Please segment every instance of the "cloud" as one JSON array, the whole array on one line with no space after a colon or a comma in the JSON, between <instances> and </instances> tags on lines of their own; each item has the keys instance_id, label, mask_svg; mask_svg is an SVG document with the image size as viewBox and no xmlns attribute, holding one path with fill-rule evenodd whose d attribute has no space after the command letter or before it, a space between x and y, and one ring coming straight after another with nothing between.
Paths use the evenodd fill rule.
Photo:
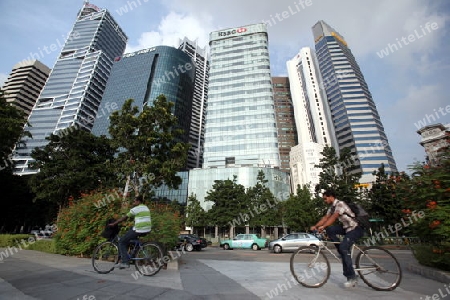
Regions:
<instances>
[{"instance_id":1,"label":"cloud","mask_svg":"<svg viewBox=\"0 0 450 300\"><path fill-rule=\"evenodd\" d=\"M179 14L175 12L171 12L166 16L164 17L158 27L158 31L153 31L143 32L138 40L137 45L127 45L126 52L131 52L155 46L162 45L177 47L179 44L179 40L187 37L191 40L198 40L199 45L203 47L208 44L209 33L212 29L198 19L190 15Z\"/></svg>"}]
</instances>

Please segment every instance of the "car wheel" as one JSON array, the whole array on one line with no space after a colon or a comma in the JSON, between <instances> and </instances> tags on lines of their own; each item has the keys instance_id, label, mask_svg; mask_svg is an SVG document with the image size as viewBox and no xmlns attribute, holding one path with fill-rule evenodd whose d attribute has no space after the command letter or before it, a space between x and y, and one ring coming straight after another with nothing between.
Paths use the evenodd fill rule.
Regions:
<instances>
[{"instance_id":1,"label":"car wheel","mask_svg":"<svg viewBox=\"0 0 450 300\"><path fill-rule=\"evenodd\" d=\"M189 252L193 251L194 247L191 243L189 243L185 245L185 249L188 253Z\"/></svg>"},{"instance_id":2,"label":"car wheel","mask_svg":"<svg viewBox=\"0 0 450 300\"><path fill-rule=\"evenodd\" d=\"M281 253L282 251L282 247L279 245L275 245L273 249L274 253Z\"/></svg>"},{"instance_id":3,"label":"car wheel","mask_svg":"<svg viewBox=\"0 0 450 300\"><path fill-rule=\"evenodd\" d=\"M255 250L260 250L259 246L257 244L253 244L252 246L252 250L257 251Z\"/></svg>"},{"instance_id":4,"label":"car wheel","mask_svg":"<svg viewBox=\"0 0 450 300\"><path fill-rule=\"evenodd\" d=\"M224 250L229 250L230 248L229 244L224 244L223 247Z\"/></svg>"}]
</instances>

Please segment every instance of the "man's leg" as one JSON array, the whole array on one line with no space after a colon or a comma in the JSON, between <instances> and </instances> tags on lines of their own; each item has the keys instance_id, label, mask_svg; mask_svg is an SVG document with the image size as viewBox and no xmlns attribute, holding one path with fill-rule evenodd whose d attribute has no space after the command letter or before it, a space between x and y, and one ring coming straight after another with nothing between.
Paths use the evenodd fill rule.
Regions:
<instances>
[{"instance_id":1,"label":"man's leg","mask_svg":"<svg viewBox=\"0 0 450 300\"><path fill-rule=\"evenodd\" d=\"M124 236L120 238L119 245L119 249L121 257L121 263L124 264L128 264L129 262L128 253L127 255L128 249L128 245L131 240L136 239L137 239L138 235L133 229L130 229Z\"/></svg>"},{"instance_id":2,"label":"man's leg","mask_svg":"<svg viewBox=\"0 0 450 300\"><path fill-rule=\"evenodd\" d=\"M339 235L345 235L345 231L343 227L340 225L335 225L326 228L326 232L329 238L334 242L340 242L340 239L336 236ZM339 244L334 244L336 248L338 251L339 253Z\"/></svg>"},{"instance_id":3,"label":"man's leg","mask_svg":"<svg viewBox=\"0 0 450 300\"><path fill-rule=\"evenodd\" d=\"M363 236L364 232L362 228L358 226L353 230L346 233L344 238L339 247L339 250L342 256L343 270L343 275L347 277L347 279L352 279L356 278L356 277L351 256L351 247L357 240Z\"/></svg>"}]
</instances>

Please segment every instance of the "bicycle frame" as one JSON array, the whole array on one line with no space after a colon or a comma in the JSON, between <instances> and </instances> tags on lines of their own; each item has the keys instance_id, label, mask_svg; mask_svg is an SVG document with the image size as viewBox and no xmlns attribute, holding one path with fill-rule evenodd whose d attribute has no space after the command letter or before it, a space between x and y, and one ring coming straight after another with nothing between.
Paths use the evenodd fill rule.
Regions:
<instances>
[{"instance_id":1,"label":"bicycle frame","mask_svg":"<svg viewBox=\"0 0 450 300\"><path fill-rule=\"evenodd\" d=\"M322 241L321 245L319 247L319 251L317 251L317 258L320 254L320 251L327 250L327 252L331 254L338 262L342 263L341 259L333 253L333 251L325 244L327 243L336 244L340 244L340 242L336 242ZM374 267L356 268L355 264L354 266L354 270L356 271L369 270L377 270L380 268L379 264L374 261L369 255L365 254L364 255L376 266ZM355 249L359 251L360 252L364 253L363 249L362 249L354 243L351 248L351 257L353 261L353 255L355 251Z\"/></svg>"}]
</instances>

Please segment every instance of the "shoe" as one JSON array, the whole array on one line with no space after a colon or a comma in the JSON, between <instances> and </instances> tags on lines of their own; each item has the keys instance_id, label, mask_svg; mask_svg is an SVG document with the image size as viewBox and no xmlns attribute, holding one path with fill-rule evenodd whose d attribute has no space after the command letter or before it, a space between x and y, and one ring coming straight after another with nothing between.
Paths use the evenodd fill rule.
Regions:
<instances>
[{"instance_id":1,"label":"shoe","mask_svg":"<svg viewBox=\"0 0 450 300\"><path fill-rule=\"evenodd\" d=\"M119 269L123 269L128 268L131 266L127 263L121 263L119 267Z\"/></svg>"},{"instance_id":2,"label":"shoe","mask_svg":"<svg viewBox=\"0 0 450 300\"><path fill-rule=\"evenodd\" d=\"M348 278L346 282L344 283L344 287L348 288L353 287L355 287L357 284L357 277L353 277L355 278Z\"/></svg>"}]
</instances>

